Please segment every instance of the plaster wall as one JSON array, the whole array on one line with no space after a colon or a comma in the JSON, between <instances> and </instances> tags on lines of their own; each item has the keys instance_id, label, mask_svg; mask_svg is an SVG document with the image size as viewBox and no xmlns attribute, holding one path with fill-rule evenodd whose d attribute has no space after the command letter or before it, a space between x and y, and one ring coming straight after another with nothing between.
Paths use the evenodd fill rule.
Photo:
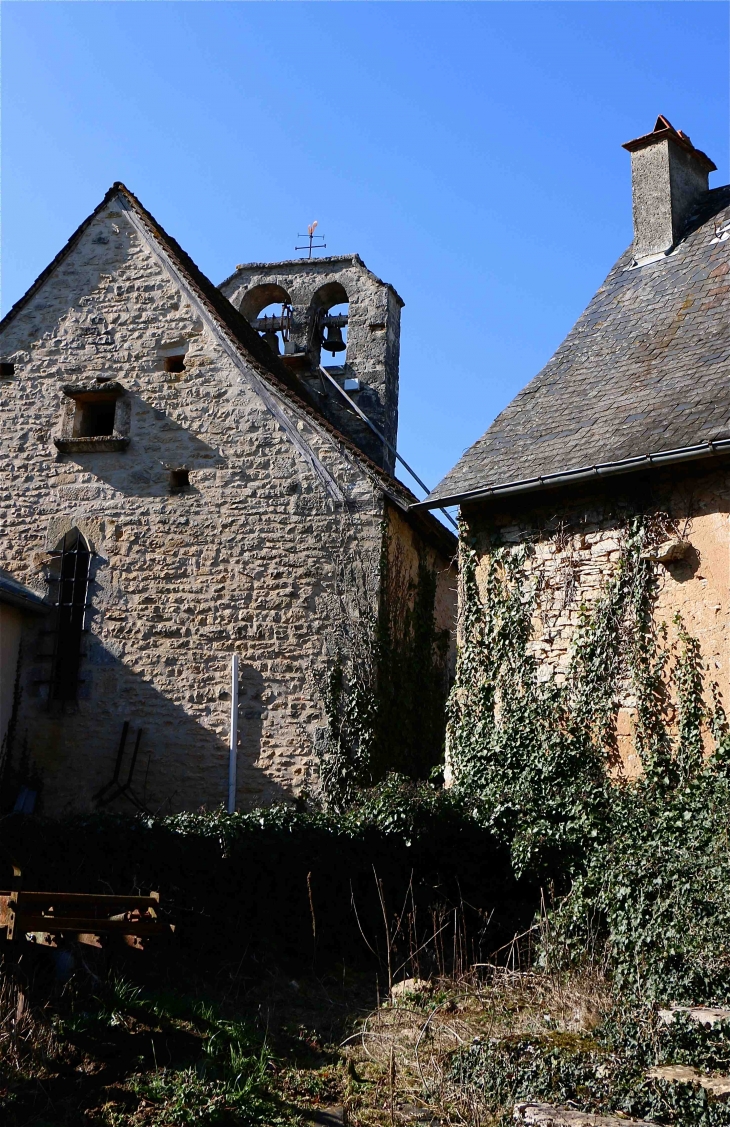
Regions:
<instances>
[{"instance_id":1,"label":"plaster wall","mask_svg":"<svg viewBox=\"0 0 730 1127\"><path fill-rule=\"evenodd\" d=\"M436 575L436 590L434 606L434 624L437 631L447 631L450 637L449 660L449 673L453 675L456 653L456 625L458 592L456 559L451 559L441 551L427 544L392 505L387 505L388 548L390 568L402 568L414 591L417 584L420 559L424 559L428 566Z\"/></svg>"},{"instance_id":2,"label":"plaster wall","mask_svg":"<svg viewBox=\"0 0 730 1127\"><path fill-rule=\"evenodd\" d=\"M634 239L634 254L640 261L643 257L668 251L683 234L690 215L708 189L708 174L694 155L669 138L645 145L631 154L631 163Z\"/></svg>"},{"instance_id":3,"label":"plaster wall","mask_svg":"<svg viewBox=\"0 0 730 1127\"><path fill-rule=\"evenodd\" d=\"M730 471L725 467L705 472L693 468L683 475L659 478L652 483L652 504L641 503L629 486L623 494L575 496L527 508L524 503L497 511L473 506L463 514L481 560L476 578L483 590L488 546L493 541L518 548L526 542L532 546L526 560L526 570L537 590L531 647L540 664L543 676L563 680L570 661L581 605L593 606L618 564L627 521L641 508L669 540L678 536L692 544L688 558L665 564L653 563L659 587L653 614L657 623L667 623L669 643L677 638L673 618L679 611L687 630L699 640L707 674L705 682L716 681L726 710L730 704ZM629 682L624 685L618 718L619 747L627 773L635 774L639 768L633 745L634 700Z\"/></svg>"},{"instance_id":4,"label":"plaster wall","mask_svg":"<svg viewBox=\"0 0 730 1127\"><path fill-rule=\"evenodd\" d=\"M674 239L671 202L669 140L663 140L632 153L631 169L634 235L634 254L638 258L666 251L672 246Z\"/></svg>"},{"instance_id":5,"label":"plaster wall","mask_svg":"<svg viewBox=\"0 0 730 1127\"><path fill-rule=\"evenodd\" d=\"M669 173L672 211L673 241L677 241L682 236L688 220L709 187L709 174L699 163L696 156L672 142L669 157Z\"/></svg>"}]
</instances>

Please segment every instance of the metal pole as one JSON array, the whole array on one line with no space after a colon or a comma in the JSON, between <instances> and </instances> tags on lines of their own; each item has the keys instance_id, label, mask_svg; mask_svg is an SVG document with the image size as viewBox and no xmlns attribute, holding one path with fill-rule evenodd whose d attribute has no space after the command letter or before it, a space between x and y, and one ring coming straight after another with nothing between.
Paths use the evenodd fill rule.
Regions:
<instances>
[{"instance_id":1,"label":"metal pole","mask_svg":"<svg viewBox=\"0 0 730 1127\"><path fill-rule=\"evenodd\" d=\"M236 806L237 760L238 730L238 678L239 662L238 655L234 654L231 658L231 706L230 729L229 756L228 799L227 809L229 813L234 813Z\"/></svg>"},{"instance_id":2,"label":"metal pole","mask_svg":"<svg viewBox=\"0 0 730 1127\"><path fill-rule=\"evenodd\" d=\"M429 489L413 470L398 453L395 447L391 445L382 433L340 385L323 366L319 364L319 371L334 387L354 411L379 439L388 448L426 493L430 493ZM458 530L458 524L450 514L440 507L436 505L449 522Z\"/></svg>"}]
</instances>

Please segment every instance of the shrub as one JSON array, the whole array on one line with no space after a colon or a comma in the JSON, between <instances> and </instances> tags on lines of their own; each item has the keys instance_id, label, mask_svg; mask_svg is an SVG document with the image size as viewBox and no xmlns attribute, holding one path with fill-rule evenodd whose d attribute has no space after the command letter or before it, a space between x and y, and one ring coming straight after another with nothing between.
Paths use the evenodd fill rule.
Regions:
<instances>
[{"instance_id":1,"label":"shrub","mask_svg":"<svg viewBox=\"0 0 730 1127\"><path fill-rule=\"evenodd\" d=\"M388 960L383 905L400 962L449 917L444 938L456 927L471 931L471 954L488 953L530 920L537 894L528 882L515 880L507 851L452 793L392 776L380 786L362 794L361 801L342 814L280 806L245 813L203 812L156 818L105 813L54 820L14 815L3 820L3 840L22 865L25 887L127 893L156 889L161 893L163 909L177 922L175 946L184 953L217 961L265 956L299 965L304 961L364 963L375 957L385 969Z\"/></svg>"},{"instance_id":2,"label":"shrub","mask_svg":"<svg viewBox=\"0 0 730 1127\"><path fill-rule=\"evenodd\" d=\"M676 616L676 642L670 648L667 628L653 621L656 579L642 552L653 534L640 521L627 528L619 563L591 611L583 607L569 669L563 682L544 673L530 647L537 588L526 565L529 548L495 547L487 557L482 591L477 585L475 552L462 541L462 641L449 709L450 750L457 791L479 821L509 848L517 874L543 883L555 896L543 929L542 962L560 966L604 945L617 983L651 997L730 997L730 849L730 748L725 717L714 686L708 686L699 645ZM628 685L636 702L635 743L644 769L641 779L631 782L618 773L616 717Z\"/></svg>"}]
</instances>

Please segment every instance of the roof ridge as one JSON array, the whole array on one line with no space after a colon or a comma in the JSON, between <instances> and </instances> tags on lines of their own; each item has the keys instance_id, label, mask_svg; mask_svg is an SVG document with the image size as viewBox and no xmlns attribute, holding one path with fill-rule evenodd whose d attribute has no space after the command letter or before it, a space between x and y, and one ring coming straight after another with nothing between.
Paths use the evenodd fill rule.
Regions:
<instances>
[{"instance_id":1,"label":"roof ridge","mask_svg":"<svg viewBox=\"0 0 730 1127\"><path fill-rule=\"evenodd\" d=\"M128 187L122 181L115 181L100 202L72 234L62 248L0 322L0 332L13 320L71 251L85 230L116 195L122 194L181 269L209 311L221 327L232 335L234 346L243 350L245 359L274 390L304 412L323 430L345 447L372 479L406 511L417 499L407 486L374 462L350 439L324 417L315 401L307 397L305 388L298 384L282 361L276 356L244 317L201 270L175 239L168 233ZM439 521L432 517L434 524L447 535L452 536Z\"/></svg>"}]
</instances>

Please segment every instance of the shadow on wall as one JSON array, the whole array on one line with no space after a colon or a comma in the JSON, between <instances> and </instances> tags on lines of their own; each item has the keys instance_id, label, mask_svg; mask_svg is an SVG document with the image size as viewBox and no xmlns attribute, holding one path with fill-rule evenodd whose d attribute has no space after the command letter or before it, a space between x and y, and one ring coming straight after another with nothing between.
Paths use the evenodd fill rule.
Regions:
<instances>
[{"instance_id":1,"label":"shadow on wall","mask_svg":"<svg viewBox=\"0 0 730 1127\"><path fill-rule=\"evenodd\" d=\"M177 491L171 479L172 472L183 467L189 471L216 469L226 465L226 461L218 451L175 421L164 411L153 407L139 396L128 393L127 397L131 402L131 443L126 451L117 453L79 452L64 455L59 463L92 475L125 495L134 496L164 496ZM195 493L193 476L190 492Z\"/></svg>"},{"instance_id":2,"label":"shadow on wall","mask_svg":"<svg viewBox=\"0 0 730 1127\"><path fill-rule=\"evenodd\" d=\"M700 554L694 546L690 545L689 551L681 559L665 561L664 565L670 575L675 582L682 583L686 582L694 577L700 566L701 560Z\"/></svg>"},{"instance_id":3,"label":"shadow on wall","mask_svg":"<svg viewBox=\"0 0 730 1127\"><path fill-rule=\"evenodd\" d=\"M157 685L133 670L93 635L87 635L77 701L69 703L51 700L47 669L29 656L22 671L22 700L4 807L12 807L20 787L28 784L23 769L41 789L39 810L52 816L98 808L97 796L104 788L107 808L131 811L133 805L126 792L115 795L115 768L125 720L129 727L117 783L128 783L140 803L153 814L225 806L228 788L230 703L229 654L182 650L159 654ZM246 664L239 669L239 734L237 808L291 799L291 794L258 767L265 706L262 698L264 679L258 670ZM141 733L133 775L128 775L139 729ZM24 651L32 656L38 647L29 644Z\"/></svg>"}]
</instances>

